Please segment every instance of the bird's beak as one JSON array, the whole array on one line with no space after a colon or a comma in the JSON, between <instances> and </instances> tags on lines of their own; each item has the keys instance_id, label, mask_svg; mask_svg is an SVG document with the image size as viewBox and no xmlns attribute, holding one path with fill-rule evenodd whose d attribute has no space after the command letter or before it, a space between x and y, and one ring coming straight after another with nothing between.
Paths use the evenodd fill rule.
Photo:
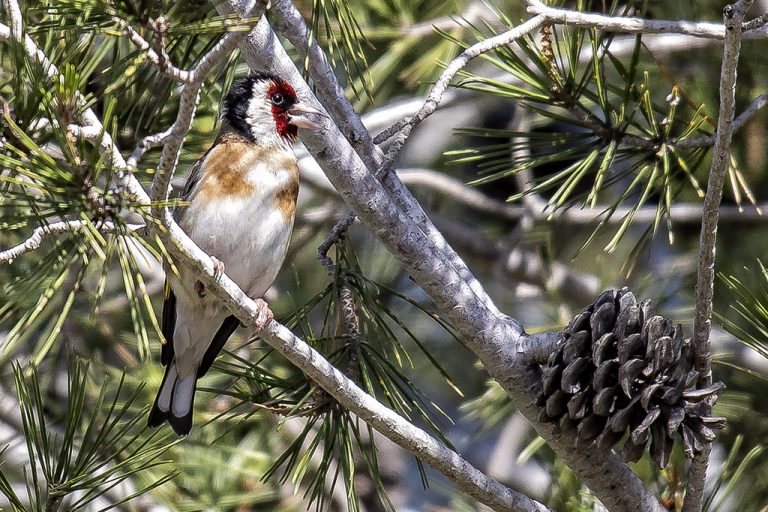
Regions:
<instances>
[{"instance_id":1,"label":"bird's beak","mask_svg":"<svg viewBox=\"0 0 768 512\"><path fill-rule=\"evenodd\" d=\"M301 102L297 102L287 111L290 117L288 123L301 128L316 130L325 129L322 125L316 123L307 118L305 114L312 114L326 118L328 118L328 116L322 112Z\"/></svg>"}]
</instances>

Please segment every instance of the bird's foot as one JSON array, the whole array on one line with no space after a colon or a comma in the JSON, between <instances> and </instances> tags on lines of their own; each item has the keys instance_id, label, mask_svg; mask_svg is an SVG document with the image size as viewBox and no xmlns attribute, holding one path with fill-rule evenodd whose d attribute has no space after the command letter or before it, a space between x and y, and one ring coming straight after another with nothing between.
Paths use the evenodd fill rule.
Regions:
<instances>
[{"instance_id":1,"label":"bird's foot","mask_svg":"<svg viewBox=\"0 0 768 512\"><path fill-rule=\"evenodd\" d=\"M213 263L214 279L219 280L223 274L225 268L224 263L219 260L213 256L210 256ZM194 289L200 299L204 298L207 295L205 290L205 286L200 280L196 280L194 285Z\"/></svg>"},{"instance_id":2,"label":"bird's foot","mask_svg":"<svg viewBox=\"0 0 768 512\"><path fill-rule=\"evenodd\" d=\"M274 319L274 315L269 307L268 303L261 298L254 299L256 305L257 315L255 323L253 324L253 328L257 331L261 330Z\"/></svg>"},{"instance_id":3,"label":"bird's foot","mask_svg":"<svg viewBox=\"0 0 768 512\"><path fill-rule=\"evenodd\" d=\"M211 255L211 259L213 263L214 277L218 281L224 273L225 267L224 263L219 260L215 257Z\"/></svg>"}]
</instances>

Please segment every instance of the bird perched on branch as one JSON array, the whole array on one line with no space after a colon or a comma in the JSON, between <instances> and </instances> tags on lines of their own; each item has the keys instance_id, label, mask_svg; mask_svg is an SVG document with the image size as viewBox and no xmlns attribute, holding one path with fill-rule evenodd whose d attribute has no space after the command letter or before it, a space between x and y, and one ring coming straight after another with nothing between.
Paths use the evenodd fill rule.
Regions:
<instances>
[{"instance_id":1,"label":"bird perched on branch","mask_svg":"<svg viewBox=\"0 0 768 512\"><path fill-rule=\"evenodd\" d=\"M213 258L216 275L221 275L225 268L228 276L259 306L259 322L265 324L273 317L268 305L261 298L274 281L285 257L293 226L299 183L298 163L290 145L297 139L298 128L317 129L322 128L308 118L308 114L325 115L299 101L293 87L281 78L265 72L255 72L234 83L224 100L221 129L213 145L192 168L181 197L189 206L176 208L174 218L195 243ZM148 419L149 426L154 427L167 421L178 435L187 435L191 429L196 381L205 374L239 324L238 320L211 294L190 270L181 268L178 276L168 272L162 318L163 343L160 361L167 369Z\"/></svg>"}]
</instances>

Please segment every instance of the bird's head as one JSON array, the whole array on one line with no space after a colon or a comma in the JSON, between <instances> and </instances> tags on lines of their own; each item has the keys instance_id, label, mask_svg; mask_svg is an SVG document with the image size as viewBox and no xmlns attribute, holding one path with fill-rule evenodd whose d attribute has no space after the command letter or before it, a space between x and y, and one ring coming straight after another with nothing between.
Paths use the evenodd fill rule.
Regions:
<instances>
[{"instance_id":1,"label":"bird's head","mask_svg":"<svg viewBox=\"0 0 768 512\"><path fill-rule=\"evenodd\" d=\"M299 101L294 88L287 82L281 78L266 72L257 71L234 82L224 100L223 117L236 132L252 141L270 145L280 145L297 140L298 128L317 129L323 128L309 119L307 113L326 117L323 113Z\"/></svg>"}]
</instances>

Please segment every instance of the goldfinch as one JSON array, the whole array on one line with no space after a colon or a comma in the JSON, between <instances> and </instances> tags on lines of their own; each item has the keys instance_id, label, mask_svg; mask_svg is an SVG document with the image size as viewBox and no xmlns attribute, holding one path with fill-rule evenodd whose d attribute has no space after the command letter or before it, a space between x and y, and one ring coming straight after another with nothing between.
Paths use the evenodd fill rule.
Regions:
<instances>
[{"instance_id":1,"label":"goldfinch","mask_svg":"<svg viewBox=\"0 0 768 512\"><path fill-rule=\"evenodd\" d=\"M261 298L274 281L283 263L292 232L299 184L298 163L291 146L297 137L298 128L317 130L321 127L306 116L324 114L300 102L292 86L280 77L257 71L233 83L223 102L221 129L213 145L191 169L181 197L189 205L176 207L173 215L181 227L199 247L211 256L218 274L225 269L228 276L261 306L265 323L271 318L271 312ZM239 321L206 290L190 271L180 267L178 276L168 272L162 318L163 345L160 362L167 368L148 419L149 426L154 427L167 421L178 435L188 435L191 429L196 381L207 372L228 339L239 325Z\"/></svg>"}]
</instances>

